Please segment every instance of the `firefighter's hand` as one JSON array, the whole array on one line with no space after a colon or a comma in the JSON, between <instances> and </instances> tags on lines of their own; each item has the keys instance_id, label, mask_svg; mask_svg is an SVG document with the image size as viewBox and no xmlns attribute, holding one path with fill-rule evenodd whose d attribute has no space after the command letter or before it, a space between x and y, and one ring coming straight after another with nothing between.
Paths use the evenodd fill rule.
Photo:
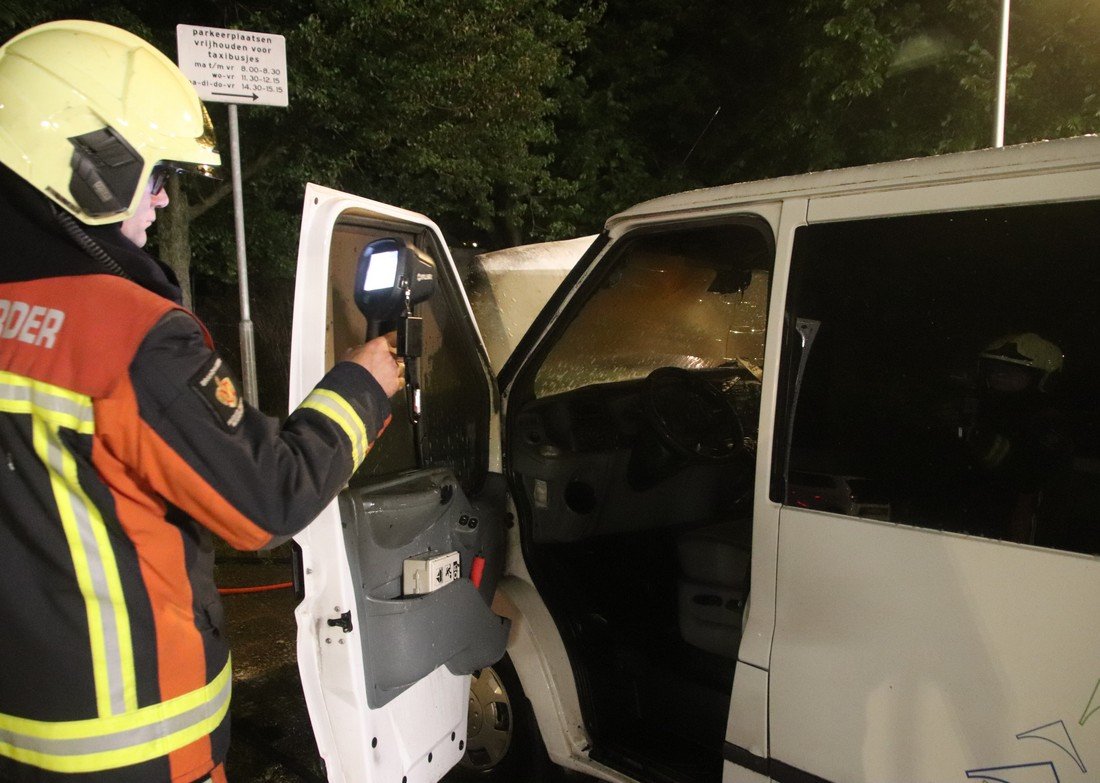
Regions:
<instances>
[{"instance_id":1,"label":"firefighter's hand","mask_svg":"<svg viewBox=\"0 0 1100 783\"><path fill-rule=\"evenodd\" d=\"M387 336L381 336L361 345L356 346L348 350L345 355L345 360L354 362L365 368L375 379L390 398L405 386L404 369L395 356L395 350Z\"/></svg>"}]
</instances>

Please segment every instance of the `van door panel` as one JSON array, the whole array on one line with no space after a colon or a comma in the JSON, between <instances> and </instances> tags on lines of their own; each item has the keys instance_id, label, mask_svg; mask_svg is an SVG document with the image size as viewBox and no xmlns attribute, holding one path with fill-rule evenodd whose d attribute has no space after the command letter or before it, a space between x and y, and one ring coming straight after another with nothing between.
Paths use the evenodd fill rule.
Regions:
<instances>
[{"instance_id":1,"label":"van door panel","mask_svg":"<svg viewBox=\"0 0 1100 783\"><path fill-rule=\"evenodd\" d=\"M306 187L298 261L290 371L290 405L295 406L348 347L362 342L366 324L352 302L356 263L365 244L381 237L398 237L429 252L436 262L438 287L432 299L416 307L425 324L424 413L417 426L410 424L403 395L395 395L391 423L341 497L295 538L301 548L303 600L297 608L299 670L316 740L330 781L436 781L461 759L465 745L471 670L494 663L503 653L509 626L487 608L503 565L503 490L499 476L487 476L487 449L494 396L491 372L439 227L422 215L311 184ZM427 554L457 553L460 563L458 579L424 595L403 595L402 574L405 559ZM473 582L475 560L482 566L479 588Z\"/></svg>"},{"instance_id":2,"label":"van door panel","mask_svg":"<svg viewBox=\"0 0 1100 783\"><path fill-rule=\"evenodd\" d=\"M499 510L470 502L449 469L416 471L348 491L340 497L343 530L353 578L360 590L356 616L366 644L364 659L368 701L371 709L383 706L439 666L445 665L453 674L465 675L502 658L507 640L509 622L493 614L489 608L503 565L503 518ZM440 554L458 552L462 572L457 580L423 595L402 595L403 565L406 559L429 553ZM471 580L475 560L481 558L478 587Z\"/></svg>"}]
</instances>

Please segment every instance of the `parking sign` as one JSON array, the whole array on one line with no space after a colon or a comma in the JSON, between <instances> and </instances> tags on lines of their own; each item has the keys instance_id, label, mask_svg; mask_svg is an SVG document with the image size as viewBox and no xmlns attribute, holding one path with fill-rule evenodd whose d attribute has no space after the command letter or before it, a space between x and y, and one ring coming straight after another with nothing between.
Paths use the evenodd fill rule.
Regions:
<instances>
[{"instance_id":1,"label":"parking sign","mask_svg":"<svg viewBox=\"0 0 1100 783\"><path fill-rule=\"evenodd\" d=\"M206 101L237 104L288 106L288 96L285 37L275 34L177 24L178 63L181 70L192 83L201 98Z\"/></svg>"}]
</instances>

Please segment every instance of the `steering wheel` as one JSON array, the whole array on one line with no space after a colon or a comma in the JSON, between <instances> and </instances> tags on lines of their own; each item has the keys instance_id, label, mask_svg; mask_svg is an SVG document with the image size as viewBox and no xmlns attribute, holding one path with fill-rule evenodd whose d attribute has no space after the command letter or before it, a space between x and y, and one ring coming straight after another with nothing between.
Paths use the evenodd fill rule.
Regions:
<instances>
[{"instance_id":1,"label":"steering wheel","mask_svg":"<svg viewBox=\"0 0 1100 783\"><path fill-rule=\"evenodd\" d=\"M676 455L697 462L718 462L727 460L739 452L744 446L744 430L738 414L731 401L720 389L696 373L675 367L663 367L655 370L646 378L643 396L643 406L647 419L662 442Z\"/></svg>"}]
</instances>

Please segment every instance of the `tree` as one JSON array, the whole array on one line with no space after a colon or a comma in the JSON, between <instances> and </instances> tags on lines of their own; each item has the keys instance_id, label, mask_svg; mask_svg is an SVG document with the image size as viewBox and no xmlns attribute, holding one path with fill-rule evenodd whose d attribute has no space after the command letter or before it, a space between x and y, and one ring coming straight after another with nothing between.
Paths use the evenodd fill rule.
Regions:
<instances>
[{"instance_id":1,"label":"tree","mask_svg":"<svg viewBox=\"0 0 1100 783\"><path fill-rule=\"evenodd\" d=\"M648 0L607 0L606 13L590 34L591 45L581 53L557 126L563 148L553 166L581 185L574 202L588 230L613 210L657 193L806 171L985 147L991 140L1000 4L983 0L805 0L794 2L692 0L671 4ZM1097 0L1013 0L1006 143L1075 135L1100 129L1097 100L1099 11Z\"/></svg>"},{"instance_id":2,"label":"tree","mask_svg":"<svg viewBox=\"0 0 1100 783\"><path fill-rule=\"evenodd\" d=\"M977 0L950 0L897 3L884 0L808 0L801 15L791 14L790 28L800 30L801 52L800 77L774 106L771 122L779 131L771 148L788 170L829 167L979 148L991 145L1001 4ZM1092 43L1100 29L1100 8L1094 0L1016 0L1012 6L1006 144L1073 135L1099 128L1096 97L1099 54Z\"/></svg>"},{"instance_id":3,"label":"tree","mask_svg":"<svg viewBox=\"0 0 1100 783\"><path fill-rule=\"evenodd\" d=\"M259 147L268 160L263 176L246 192L251 248L285 273L296 238L296 216L300 211L303 182L314 181L429 213L447 228L454 241L498 244L521 236L540 216L541 200L530 196L561 193L565 184L548 176L545 148L552 137L552 105L546 90L568 71L568 48L579 43L584 26L557 14L549 0L455 2L451 0L325 0L282 4L278 8L242 16L234 26L283 32L287 36L291 105L288 110L242 111L242 144ZM200 241L224 243L224 230Z\"/></svg>"}]
</instances>

